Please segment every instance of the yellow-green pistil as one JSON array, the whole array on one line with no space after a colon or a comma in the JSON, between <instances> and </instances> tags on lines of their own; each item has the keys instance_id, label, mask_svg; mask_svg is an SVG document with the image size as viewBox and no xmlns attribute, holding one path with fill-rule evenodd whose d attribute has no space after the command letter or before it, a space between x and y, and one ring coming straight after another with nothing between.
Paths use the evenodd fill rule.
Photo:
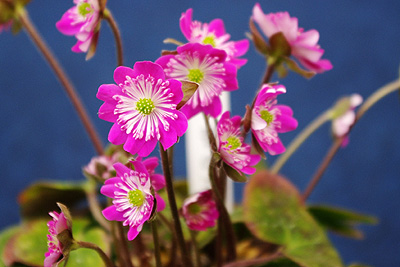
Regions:
<instances>
[{"instance_id":1,"label":"yellow-green pistil","mask_svg":"<svg viewBox=\"0 0 400 267\"><path fill-rule=\"evenodd\" d=\"M203 44L207 45L208 44L213 46L214 48L216 45L215 41L215 37L214 35L210 35L206 37L205 37L203 41Z\"/></svg>"},{"instance_id":2,"label":"yellow-green pistil","mask_svg":"<svg viewBox=\"0 0 400 267\"><path fill-rule=\"evenodd\" d=\"M129 203L136 207L143 205L145 198L143 192L138 189L136 189L128 192L128 197Z\"/></svg>"},{"instance_id":3,"label":"yellow-green pistil","mask_svg":"<svg viewBox=\"0 0 400 267\"><path fill-rule=\"evenodd\" d=\"M231 136L227 138L227 143L226 147L230 146L232 148L230 149L235 149L239 148L242 144L239 138L235 136Z\"/></svg>"},{"instance_id":4,"label":"yellow-green pistil","mask_svg":"<svg viewBox=\"0 0 400 267\"><path fill-rule=\"evenodd\" d=\"M260 117L268 124L266 125L270 125L270 124L274 119L274 115L272 114L267 110L263 110L261 111L260 112Z\"/></svg>"},{"instance_id":5,"label":"yellow-green pistil","mask_svg":"<svg viewBox=\"0 0 400 267\"><path fill-rule=\"evenodd\" d=\"M82 3L78 6L78 13L84 17L88 14L92 12L92 11L91 7L89 3L84 3L86 2Z\"/></svg>"},{"instance_id":6,"label":"yellow-green pistil","mask_svg":"<svg viewBox=\"0 0 400 267\"><path fill-rule=\"evenodd\" d=\"M199 83L203 80L204 76L204 73L199 69L189 69L188 79L193 82Z\"/></svg>"},{"instance_id":7,"label":"yellow-green pistil","mask_svg":"<svg viewBox=\"0 0 400 267\"><path fill-rule=\"evenodd\" d=\"M152 100L148 98L141 98L143 99L139 99L136 104L136 110L143 115L149 115L154 110L155 106Z\"/></svg>"}]
</instances>

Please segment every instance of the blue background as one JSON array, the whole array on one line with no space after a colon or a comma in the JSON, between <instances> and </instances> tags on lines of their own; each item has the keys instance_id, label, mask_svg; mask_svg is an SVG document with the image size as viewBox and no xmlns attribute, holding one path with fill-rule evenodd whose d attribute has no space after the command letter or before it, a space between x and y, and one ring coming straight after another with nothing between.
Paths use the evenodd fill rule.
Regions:
<instances>
[{"instance_id":1,"label":"blue background","mask_svg":"<svg viewBox=\"0 0 400 267\"><path fill-rule=\"evenodd\" d=\"M95 153L76 115L54 75L23 31L16 36L3 32L0 36L0 111L0 170L1 174L0 201L1 214L0 229L19 221L17 195L23 188L40 179L83 180L81 169ZM330 59L334 66L333 70L308 80L292 73L280 82L287 87L288 93L280 97L280 102L291 106L299 123L299 131L341 96L357 92L365 98L379 87L396 79L399 73L400 53L400 0L374 1L339 0L333 1L283 1L271 0L260 2L265 13L288 10L291 15L299 18L299 25L306 30L314 28L320 32L320 44L325 50L324 58ZM356 261L378 266L400 266L400 214L399 210L400 192L400 112L399 96L393 93L371 109L353 130L349 146L339 151L320 183L309 199L310 203L327 203L375 215L381 219L379 225L362 227L366 235L365 241L357 241L335 236L330 236L346 263ZM125 65L132 67L136 61L157 59L161 49L174 49L173 45L162 44L163 39L170 37L185 41L179 29L179 16L189 7L194 7L194 19L207 22L215 18L222 18L233 40L243 39L248 27L248 21L255 1L162 1L126 0L122 1L109 1L108 6L113 13L121 28L124 43ZM44 0L32 2L27 8L34 22L64 66L76 87L105 143L111 124L97 118L97 111L102 102L94 97L100 84L113 82L112 78L115 67L115 47L110 29L105 22L102 26L98 48L94 58L85 63L84 54L76 54L70 51L76 39L62 35L56 30L55 24L66 10L72 6L72 1L56 1ZM282 173L303 190L331 143L330 128L328 123L309 139L283 168ZM240 89L232 93L232 114L243 115L244 105L251 102L265 67L263 59L251 48L245 57L249 59L248 64L241 68L238 75ZM184 141L177 147L176 172L178 176L185 176ZM298 131L281 135L284 144L288 144ZM242 185L237 185L237 200L241 199ZM269 156L268 161L273 162L276 158Z\"/></svg>"}]
</instances>

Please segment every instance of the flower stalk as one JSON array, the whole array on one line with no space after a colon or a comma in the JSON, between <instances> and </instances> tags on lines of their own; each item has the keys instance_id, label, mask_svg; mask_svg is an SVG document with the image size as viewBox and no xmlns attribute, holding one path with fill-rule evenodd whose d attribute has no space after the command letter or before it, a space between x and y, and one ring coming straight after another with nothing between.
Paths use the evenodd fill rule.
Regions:
<instances>
[{"instance_id":1,"label":"flower stalk","mask_svg":"<svg viewBox=\"0 0 400 267\"><path fill-rule=\"evenodd\" d=\"M111 260L102 249L95 244L89 242L79 241L76 243L78 246L78 248L84 248L91 249L95 251L96 251L103 261L106 266L107 267L115 267L115 266Z\"/></svg>"},{"instance_id":2,"label":"flower stalk","mask_svg":"<svg viewBox=\"0 0 400 267\"><path fill-rule=\"evenodd\" d=\"M122 40L121 36L120 31L116 22L110 10L106 9L105 9L103 13L104 18L108 23L113 33L115 39L117 55L117 64L118 66L122 66L123 64L123 51Z\"/></svg>"},{"instance_id":3,"label":"flower stalk","mask_svg":"<svg viewBox=\"0 0 400 267\"><path fill-rule=\"evenodd\" d=\"M170 167L167 150L166 152L160 142L160 153L161 157L162 165L166 182L166 188L172 216L176 235L179 248L181 252L182 262L185 267L191 267L193 266L189 255L187 249L183 235L182 229L179 217L175 196L173 185L173 178L171 175Z\"/></svg>"},{"instance_id":4,"label":"flower stalk","mask_svg":"<svg viewBox=\"0 0 400 267\"><path fill-rule=\"evenodd\" d=\"M153 221L149 224L151 224L152 236L153 234L154 251L156 264L156 267L162 267L160 250L160 246L159 241L157 228L156 221Z\"/></svg>"},{"instance_id":5,"label":"flower stalk","mask_svg":"<svg viewBox=\"0 0 400 267\"><path fill-rule=\"evenodd\" d=\"M341 146L342 143L345 136L336 139L327 153L314 175L303 194L301 198L301 202L305 202L313 191L316 186L335 155ZM356 118L353 125L350 127L349 132L365 113L380 100L387 95L400 89L400 80L396 80L382 87L377 90L366 100L357 113Z\"/></svg>"},{"instance_id":6,"label":"flower stalk","mask_svg":"<svg viewBox=\"0 0 400 267\"><path fill-rule=\"evenodd\" d=\"M88 134L91 141L97 153L101 156L104 152L103 147L100 137L90 119L86 110L77 93L62 67L43 39L30 19L26 10L22 8L18 15L18 19L26 30L28 35L47 61L50 66L53 70L63 86L79 117L85 129Z\"/></svg>"}]
</instances>

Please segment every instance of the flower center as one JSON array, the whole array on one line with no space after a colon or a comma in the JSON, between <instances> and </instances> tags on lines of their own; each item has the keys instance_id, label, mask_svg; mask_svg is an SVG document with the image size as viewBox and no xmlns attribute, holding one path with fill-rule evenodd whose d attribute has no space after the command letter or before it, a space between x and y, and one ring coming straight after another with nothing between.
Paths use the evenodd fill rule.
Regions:
<instances>
[{"instance_id":1,"label":"flower center","mask_svg":"<svg viewBox=\"0 0 400 267\"><path fill-rule=\"evenodd\" d=\"M190 81L194 82L199 83L203 80L204 76L204 73L199 69L189 69L189 73L187 77Z\"/></svg>"},{"instance_id":2,"label":"flower center","mask_svg":"<svg viewBox=\"0 0 400 267\"><path fill-rule=\"evenodd\" d=\"M142 205L144 203L145 197L143 193L143 192L138 189L136 189L128 192L128 196L129 203L136 207L138 207Z\"/></svg>"},{"instance_id":3,"label":"flower center","mask_svg":"<svg viewBox=\"0 0 400 267\"><path fill-rule=\"evenodd\" d=\"M197 214L201 212L201 208L200 205L197 204L197 203L193 203L189 205L188 208L189 213L193 215Z\"/></svg>"},{"instance_id":4,"label":"flower center","mask_svg":"<svg viewBox=\"0 0 400 267\"><path fill-rule=\"evenodd\" d=\"M214 48L216 45L215 41L215 37L214 35L210 35L206 37L205 37L203 41L203 44L207 45L208 44L213 46Z\"/></svg>"},{"instance_id":5,"label":"flower center","mask_svg":"<svg viewBox=\"0 0 400 267\"><path fill-rule=\"evenodd\" d=\"M274 115L270 113L270 112L266 110L262 110L261 112L260 110L260 117L268 124L266 125L270 125L270 124L274 119Z\"/></svg>"},{"instance_id":6,"label":"flower center","mask_svg":"<svg viewBox=\"0 0 400 267\"><path fill-rule=\"evenodd\" d=\"M140 112L143 115L149 115L154 110L155 106L152 100L148 98L141 98L143 99L139 99L136 104L136 110Z\"/></svg>"},{"instance_id":7,"label":"flower center","mask_svg":"<svg viewBox=\"0 0 400 267\"><path fill-rule=\"evenodd\" d=\"M83 2L85 3L81 3L78 7L78 12L81 16L85 17L85 16L93 11L91 8L91 5L89 3Z\"/></svg>"},{"instance_id":8,"label":"flower center","mask_svg":"<svg viewBox=\"0 0 400 267\"><path fill-rule=\"evenodd\" d=\"M235 136L231 136L227 138L227 142L228 142L226 146L231 146L232 149L236 149L240 147L242 144L239 138Z\"/></svg>"}]
</instances>

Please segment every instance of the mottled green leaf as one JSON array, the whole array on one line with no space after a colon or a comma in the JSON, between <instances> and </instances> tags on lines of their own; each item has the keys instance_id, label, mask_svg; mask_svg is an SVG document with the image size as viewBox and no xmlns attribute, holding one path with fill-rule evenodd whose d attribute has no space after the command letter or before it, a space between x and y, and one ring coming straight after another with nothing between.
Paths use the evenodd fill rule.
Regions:
<instances>
[{"instance_id":1,"label":"mottled green leaf","mask_svg":"<svg viewBox=\"0 0 400 267\"><path fill-rule=\"evenodd\" d=\"M298 190L288 181L284 178L270 173L266 171L261 171L252 177L249 182L245 187L243 209L245 222L252 233L259 239L282 246L282 253L293 261L302 266L313 267L338 267L343 266L340 258L328 239L324 230L320 227L309 213L304 205L300 201Z\"/></svg>"},{"instance_id":2,"label":"mottled green leaf","mask_svg":"<svg viewBox=\"0 0 400 267\"><path fill-rule=\"evenodd\" d=\"M86 196L84 190L84 183L50 182L40 182L32 185L27 188L19 195L18 200L23 218L30 219L41 217L47 218L49 211L58 210L57 202L62 203L71 208L77 203L81 202Z\"/></svg>"},{"instance_id":3,"label":"mottled green leaf","mask_svg":"<svg viewBox=\"0 0 400 267\"><path fill-rule=\"evenodd\" d=\"M358 213L348 210L340 208L325 206L317 205L319 206L309 206L308 209L310 213L317 221L320 225L336 233L343 235L347 237L354 238L358 239L363 238L363 233L359 230L355 228L358 224L376 224L378 220L375 217Z\"/></svg>"}]
</instances>

